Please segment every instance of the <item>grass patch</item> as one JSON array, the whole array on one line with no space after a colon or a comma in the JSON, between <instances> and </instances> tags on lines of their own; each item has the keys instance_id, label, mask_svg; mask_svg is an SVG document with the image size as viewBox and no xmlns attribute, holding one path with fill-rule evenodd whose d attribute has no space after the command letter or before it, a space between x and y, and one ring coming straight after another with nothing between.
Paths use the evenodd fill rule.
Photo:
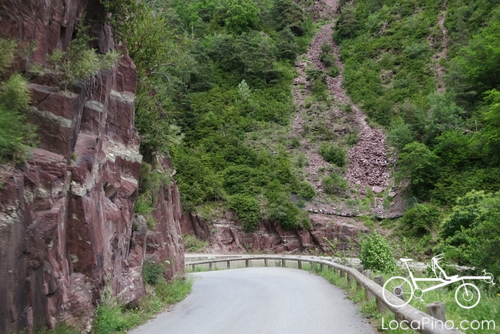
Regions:
<instances>
[{"instance_id":1,"label":"grass patch","mask_svg":"<svg viewBox=\"0 0 500 334\"><path fill-rule=\"evenodd\" d=\"M131 306L126 306L120 303L112 294L109 288L105 288L102 301L97 310L92 333L97 334L125 333L127 330L144 323L155 314L162 311L168 306L183 300L191 290L193 282L192 277L187 277L177 278L169 282L162 278L157 281L156 285L146 285L147 296L142 299L137 305Z\"/></svg>"},{"instance_id":2,"label":"grass patch","mask_svg":"<svg viewBox=\"0 0 500 334\"><path fill-rule=\"evenodd\" d=\"M184 245L185 247L185 251L190 252L201 252L205 251L206 247L208 247L208 241L199 239L195 236L188 234L183 234Z\"/></svg>"}]
</instances>

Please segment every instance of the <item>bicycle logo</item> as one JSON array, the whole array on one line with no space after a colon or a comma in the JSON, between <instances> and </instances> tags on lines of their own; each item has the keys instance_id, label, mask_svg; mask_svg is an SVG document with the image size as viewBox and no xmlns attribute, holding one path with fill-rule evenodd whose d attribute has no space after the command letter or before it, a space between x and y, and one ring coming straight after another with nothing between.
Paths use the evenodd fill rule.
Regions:
<instances>
[{"instance_id":1,"label":"bicycle logo","mask_svg":"<svg viewBox=\"0 0 500 334\"><path fill-rule=\"evenodd\" d=\"M401 307L409 303L414 296L422 301L423 294L428 291L434 290L462 280L462 284L456 289L455 295L455 299L458 305L466 309L470 309L474 307L479 303L480 297L480 291L473 283L465 283L465 280L482 280L489 284L495 285L493 275L483 270L484 276L467 276L459 277L459 275L449 276L446 273L439 265L439 262L442 258L442 254L431 258L431 266L436 278L415 278L408 264L412 259L401 258L400 261L404 263L409 273L409 278L397 276L391 278L383 285L383 296L386 303L394 307ZM437 282L437 284L428 288L423 289L419 288L417 282ZM391 291L393 295L399 298L400 302L397 304L389 302L387 297Z\"/></svg>"}]
</instances>

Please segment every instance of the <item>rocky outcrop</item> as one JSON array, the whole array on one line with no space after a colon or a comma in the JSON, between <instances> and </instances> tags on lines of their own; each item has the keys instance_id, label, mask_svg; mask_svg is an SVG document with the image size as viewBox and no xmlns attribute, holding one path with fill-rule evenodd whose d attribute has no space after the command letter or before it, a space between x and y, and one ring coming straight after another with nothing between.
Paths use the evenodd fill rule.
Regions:
<instances>
[{"instance_id":1,"label":"rocky outcrop","mask_svg":"<svg viewBox=\"0 0 500 334\"><path fill-rule=\"evenodd\" d=\"M17 332L47 326L52 329L58 321L76 323L88 330L102 290L106 284L124 304L135 301L143 296L142 264L145 258L168 262L167 278L184 273L183 243L180 228L181 207L176 183L161 188L154 215L158 220L155 231L149 233L143 220L133 214L138 191L138 183L142 158L139 152L139 139L134 125L135 95L137 73L134 62L125 54L114 69L102 72L91 85L78 87L70 92L50 85L50 80L41 79L29 85L32 96L32 121L37 125L40 138L39 148L34 149L26 164L20 167L4 166L0 168L0 312L0 333ZM88 19L97 19L105 14L99 0L75 0L20 1L0 0L0 20L3 26L3 33L24 43L34 43L33 53L24 62L16 65L23 70L32 62L43 64L53 49L68 47L74 32L74 27L85 11ZM97 38L96 46L101 53L114 48L109 27L102 23L95 23L92 30Z\"/></svg>"},{"instance_id":2,"label":"rocky outcrop","mask_svg":"<svg viewBox=\"0 0 500 334\"><path fill-rule=\"evenodd\" d=\"M184 247L181 230L181 222L182 209L180 201L180 194L177 186L172 180L169 186L160 187L159 191L156 197L155 209L152 214L157 224L148 235L146 253L146 260L165 264L167 271L165 274L167 279L169 279L184 272ZM158 167L165 171L172 170L172 167L167 159L158 157L157 162Z\"/></svg>"},{"instance_id":3,"label":"rocky outcrop","mask_svg":"<svg viewBox=\"0 0 500 334\"><path fill-rule=\"evenodd\" d=\"M227 212L223 218L212 224L208 223L200 217L191 213L184 214L182 218L182 232L194 235L200 239L210 241L209 251L218 254L251 252L294 253L311 251L325 253L331 253L330 245L324 241L324 237L331 241L337 239L336 246L336 251L347 251L352 247L356 246L360 234L369 233L368 229L351 218L343 217L333 217L321 214L311 214L313 225L310 230L284 231L277 222L263 221L256 232L250 233L244 232L240 224L236 223L231 212Z\"/></svg>"}]
</instances>

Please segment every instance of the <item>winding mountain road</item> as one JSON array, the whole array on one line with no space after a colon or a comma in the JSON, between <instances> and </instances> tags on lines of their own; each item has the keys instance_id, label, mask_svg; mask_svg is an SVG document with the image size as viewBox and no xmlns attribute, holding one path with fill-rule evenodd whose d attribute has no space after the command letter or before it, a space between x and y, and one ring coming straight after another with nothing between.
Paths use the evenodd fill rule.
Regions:
<instances>
[{"instance_id":1,"label":"winding mountain road","mask_svg":"<svg viewBox=\"0 0 500 334\"><path fill-rule=\"evenodd\" d=\"M184 300L168 311L162 313L147 323L129 332L133 334L187 333L192 334L246 334L319 333L340 334L373 333L372 329L353 303L345 297L345 293L318 276L302 270L270 267L271 268L249 268L196 273L192 293Z\"/></svg>"}]
</instances>

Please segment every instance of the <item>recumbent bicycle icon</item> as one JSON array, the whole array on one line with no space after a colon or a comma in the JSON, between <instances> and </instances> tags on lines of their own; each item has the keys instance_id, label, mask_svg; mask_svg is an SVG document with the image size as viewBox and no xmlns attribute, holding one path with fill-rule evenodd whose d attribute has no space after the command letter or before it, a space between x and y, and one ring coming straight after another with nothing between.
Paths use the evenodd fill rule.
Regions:
<instances>
[{"instance_id":1,"label":"recumbent bicycle icon","mask_svg":"<svg viewBox=\"0 0 500 334\"><path fill-rule=\"evenodd\" d=\"M465 280L482 280L489 284L495 285L493 275L483 270L484 276L467 276L459 277L459 275L451 276L446 275L446 273L439 265L439 261L443 257L440 255L431 258L432 269L437 278L415 278L408 264L412 259L401 258L400 261L405 264L410 276L406 278L399 276L392 277L383 285L383 295L385 302L394 307L401 307L409 303L414 296L422 301L423 294L428 291L434 290L462 280L462 284L456 289L455 298L457 304L463 308L468 309L475 307L479 303L480 297L480 291L473 283L465 283ZM439 284L423 289L419 288L417 282L436 282ZM390 303L387 297L388 291L400 299L398 304Z\"/></svg>"}]
</instances>

